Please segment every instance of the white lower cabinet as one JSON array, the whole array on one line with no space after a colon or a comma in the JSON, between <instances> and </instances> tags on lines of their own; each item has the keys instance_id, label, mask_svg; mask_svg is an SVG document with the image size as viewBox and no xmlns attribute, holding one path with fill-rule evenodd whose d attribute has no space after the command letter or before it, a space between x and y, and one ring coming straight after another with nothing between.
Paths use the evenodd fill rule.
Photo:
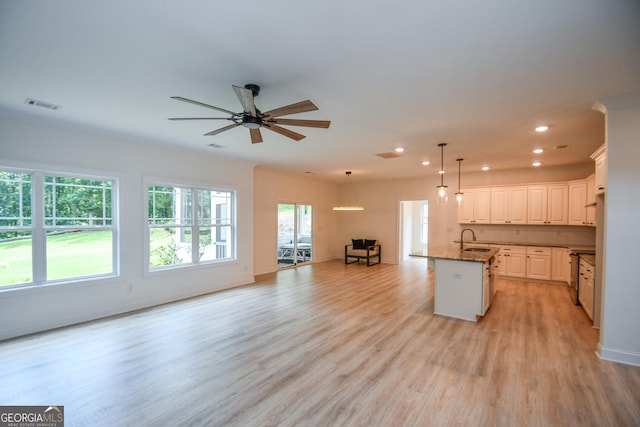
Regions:
<instances>
[{"instance_id":1,"label":"white lower cabinet","mask_svg":"<svg viewBox=\"0 0 640 427\"><path fill-rule=\"evenodd\" d=\"M579 290L578 295L579 301L590 319L593 319L593 307L594 285L594 281L595 269L593 265L583 258L580 258L579 270L578 287Z\"/></svg>"},{"instance_id":2,"label":"white lower cabinet","mask_svg":"<svg viewBox=\"0 0 640 427\"><path fill-rule=\"evenodd\" d=\"M526 277L526 248L522 246L502 246L500 251L502 256L502 275L512 277Z\"/></svg>"},{"instance_id":3,"label":"white lower cabinet","mask_svg":"<svg viewBox=\"0 0 640 427\"><path fill-rule=\"evenodd\" d=\"M526 247L526 276L527 278L543 280L551 280L551 248L539 247Z\"/></svg>"},{"instance_id":4,"label":"white lower cabinet","mask_svg":"<svg viewBox=\"0 0 640 427\"><path fill-rule=\"evenodd\" d=\"M569 284L570 280L571 261L568 248L528 246L499 246L500 251L496 257L494 269L494 274L502 276L518 278L525 278L552 281L560 281Z\"/></svg>"},{"instance_id":5,"label":"white lower cabinet","mask_svg":"<svg viewBox=\"0 0 640 427\"><path fill-rule=\"evenodd\" d=\"M571 261L569 249L563 248L551 248L551 280L564 282L568 285L571 279L570 275L571 273Z\"/></svg>"}]
</instances>

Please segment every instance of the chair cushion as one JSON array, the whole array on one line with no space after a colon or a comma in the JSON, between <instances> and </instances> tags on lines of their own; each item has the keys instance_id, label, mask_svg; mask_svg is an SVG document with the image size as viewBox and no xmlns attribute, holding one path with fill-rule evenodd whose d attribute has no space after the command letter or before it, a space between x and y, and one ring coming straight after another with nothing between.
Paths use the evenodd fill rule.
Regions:
<instances>
[{"instance_id":1,"label":"chair cushion","mask_svg":"<svg viewBox=\"0 0 640 427\"><path fill-rule=\"evenodd\" d=\"M364 239L364 242L365 248L370 247L376 245L377 241L375 240Z\"/></svg>"},{"instance_id":2,"label":"chair cushion","mask_svg":"<svg viewBox=\"0 0 640 427\"><path fill-rule=\"evenodd\" d=\"M365 239L352 239L353 250L354 249L366 249L365 243Z\"/></svg>"},{"instance_id":3,"label":"chair cushion","mask_svg":"<svg viewBox=\"0 0 640 427\"><path fill-rule=\"evenodd\" d=\"M377 249L368 251L368 254L366 249L351 249L353 250L348 250L347 253L348 256L367 257L367 255L372 256L376 256L378 252Z\"/></svg>"}]
</instances>

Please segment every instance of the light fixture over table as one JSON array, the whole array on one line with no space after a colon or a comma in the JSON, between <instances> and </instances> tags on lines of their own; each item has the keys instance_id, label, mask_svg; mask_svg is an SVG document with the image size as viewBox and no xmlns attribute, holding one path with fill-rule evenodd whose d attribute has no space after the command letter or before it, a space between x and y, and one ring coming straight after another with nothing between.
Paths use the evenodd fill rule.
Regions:
<instances>
[{"instance_id":1,"label":"light fixture over table","mask_svg":"<svg viewBox=\"0 0 640 427\"><path fill-rule=\"evenodd\" d=\"M331 210L338 211L363 211L364 207L357 204L357 201L355 195L355 190L352 189L354 197L353 202L354 200L354 205L346 205L334 206ZM351 171L346 171L345 173L347 177L347 181L349 186L350 186L350 182L349 184L350 179Z\"/></svg>"},{"instance_id":2,"label":"light fixture over table","mask_svg":"<svg viewBox=\"0 0 640 427\"><path fill-rule=\"evenodd\" d=\"M437 204L443 206L447 205L448 196L447 192L448 188L443 182L444 171L443 160L443 153L444 147L448 144L444 143L439 143L438 145L441 149L441 167L440 172L441 182L439 186L437 186Z\"/></svg>"},{"instance_id":3,"label":"light fixture over table","mask_svg":"<svg viewBox=\"0 0 640 427\"><path fill-rule=\"evenodd\" d=\"M458 192L455 193L457 205L460 206L462 202L463 198L463 192L461 192L460 182L461 170L461 162L465 159L461 158L455 159L458 163Z\"/></svg>"}]
</instances>

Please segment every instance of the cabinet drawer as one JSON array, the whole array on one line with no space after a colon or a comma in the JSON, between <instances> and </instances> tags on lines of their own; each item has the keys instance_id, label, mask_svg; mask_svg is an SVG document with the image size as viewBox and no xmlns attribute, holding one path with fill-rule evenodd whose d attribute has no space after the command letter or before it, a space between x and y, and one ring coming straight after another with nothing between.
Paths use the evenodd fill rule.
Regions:
<instances>
[{"instance_id":1,"label":"cabinet drawer","mask_svg":"<svg viewBox=\"0 0 640 427\"><path fill-rule=\"evenodd\" d=\"M526 250L527 255L548 255L550 256L552 251L550 247L527 247Z\"/></svg>"},{"instance_id":2,"label":"cabinet drawer","mask_svg":"<svg viewBox=\"0 0 640 427\"><path fill-rule=\"evenodd\" d=\"M525 254L526 252L526 248L522 246L501 246L500 248L500 252L504 254L511 254L509 253L518 254Z\"/></svg>"},{"instance_id":3,"label":"cabinet drawer","mask_svg":"<svg viewBox=\"0 0 640 427\"><path fill-rule=\"evenodd\" d=\"M582 259L581 258L579 266L579 270L580 274L585 276L586 278L593 279L594 274L594 270L595 270L593 265Z\"/></svg>"}]
</instances>

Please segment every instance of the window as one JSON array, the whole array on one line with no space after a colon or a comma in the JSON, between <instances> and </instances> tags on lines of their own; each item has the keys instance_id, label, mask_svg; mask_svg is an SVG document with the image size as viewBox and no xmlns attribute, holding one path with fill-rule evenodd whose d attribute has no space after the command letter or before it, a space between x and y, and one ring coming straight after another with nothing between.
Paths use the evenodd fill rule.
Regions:
<instances>
[{"instance_id":1,"label":"window","mask_svg":"<svg viewBox=\"0 0 640 427\"><path fill-rule=\"evenodd\" d=\"M69 176L39 172L28 173L16 171L0 170L0 286L12 286L36 284L87 277L116 274L116 223L113 216L115 179Z\"/></svg>"},{"instance_id":2,"label":"window","mask_svg":"<svg viewBox=\"0 0 640 427\"><path fill-rule=\"evenodd\" d=\"M51 280L110 273L114 272L113 245L112 193L113 181L53 176L44 176L44 220L46 236L46 251L47 279Z\"/></svg>"},{"instance_id":3,"label":"window","mask_svg":"<svg viewBox=\"0 0 640 427\"><path fill-rule=\"evenodd\" d=\"M174 266L198 264L208 262L235 259L235 246L234 213L235 193L231 191L178 186L148 185L149 266L150 271Z\"/></svg>"},{"instance_id":4,"label":"window","mask_svg":"<svg viewBox=\"0 0 640 427\"><path fill-rule=\"evenodd\" d=\"M420 243L424 244L428 244L428 202L423 202L421 205L421 238Z\"/></svg>"}]
</instances>

